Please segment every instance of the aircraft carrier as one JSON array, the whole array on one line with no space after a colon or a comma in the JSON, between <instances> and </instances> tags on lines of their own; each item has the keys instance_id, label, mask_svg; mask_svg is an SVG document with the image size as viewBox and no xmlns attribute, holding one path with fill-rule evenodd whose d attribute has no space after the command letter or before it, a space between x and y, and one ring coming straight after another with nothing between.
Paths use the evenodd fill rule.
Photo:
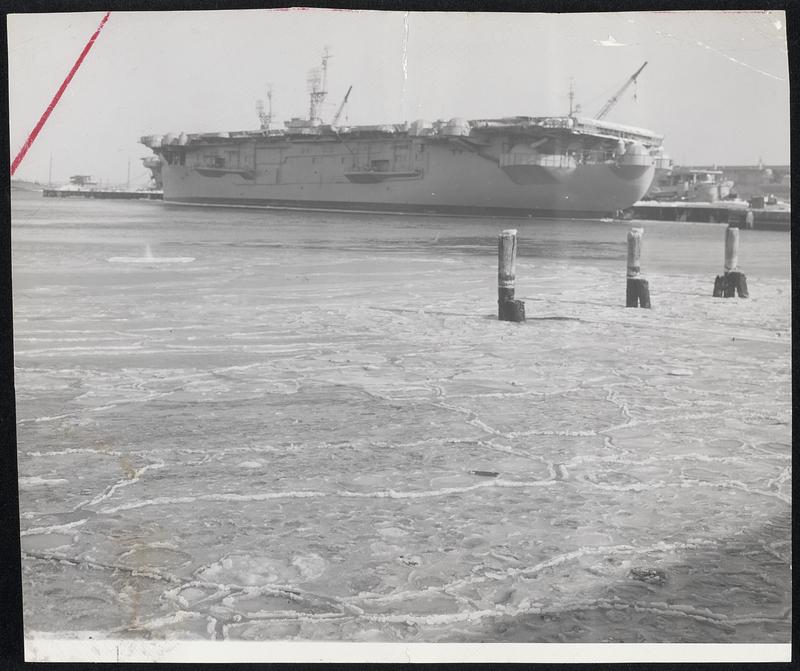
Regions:
<instances>
[{"instance_id":1,"label":"aircraft carrier","mask_svg":"<svg viewBox=\"0 0 800 671\"><path fill-rule=\"evenodd\" d=\"M468 120L462 118L397 124L348 126L338 124L347 96L330 123L323 123L318 112L325 97L326 54L322 63L322 76L311 81L309 117L290 119L281 130L271 128L272 114L259 107L261 126L258 130L193 134L184 132L145 136L139 140L156 154L144 160L162 187L166 203L291 209L465 215L535 216L585 218L609 216L631 206L647 192L657 171L668 170L671 163L662 150L663 137L649 130L603 121L605 111L594 119L578 115L573 108L564 116L521 116ZM610 110L621 91L605 105ZM643 65L622 89L635 80Z\"/></svg>"}]
</instances>

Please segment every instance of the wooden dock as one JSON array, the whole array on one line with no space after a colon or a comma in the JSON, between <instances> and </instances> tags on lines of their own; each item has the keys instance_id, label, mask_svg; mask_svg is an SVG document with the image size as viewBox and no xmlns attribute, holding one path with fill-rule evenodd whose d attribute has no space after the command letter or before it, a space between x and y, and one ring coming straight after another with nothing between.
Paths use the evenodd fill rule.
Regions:
<instances>
[{"instance_id":1,"label":"wooden dock","mask_svg":"<svg viewBox=\"0 0 800 671\"><path fill-rule=\"evenodd\" d=\"M791 209L775 207L754 208L745 202L727 201L720 201L712 203L704 202L669 201L639 201L625 211L626 218L661 221L711 223L721 223L739 227L766 230L791 230Z\"/></svg>"},{"instance_id":2,"label":"wooden dock","mask_svg":"<svg viewBox=\"0 0 800 671\"><path fill-rule=\"evenodd\" d=\"M77 197L101 199L122 199L133 200L137 199L150 200L159 200L163 199L163 191L154 189L142 190L110 189L99 189L95 188L85 189L45 188L41 191L44 197L58 198L73 197Z\"/></svg>"}]
</instances>

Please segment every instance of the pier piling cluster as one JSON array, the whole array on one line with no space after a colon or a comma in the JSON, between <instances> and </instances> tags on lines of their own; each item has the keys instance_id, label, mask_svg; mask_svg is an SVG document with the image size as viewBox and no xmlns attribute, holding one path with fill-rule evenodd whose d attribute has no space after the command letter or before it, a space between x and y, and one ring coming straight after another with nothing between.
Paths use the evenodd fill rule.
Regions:
<instances>
[{"instance_id":1,"label":"pier piling cluster","mask_svg":"<svg viewBox=\"0 0 800 671\"><path fill-rule=\"evenodd\" d=\"M525 321L525 307L523 301L515 299L515 266L517 247L517 229L503 230L498 239L498 320L520 322ZM724 273L715 277L713 297L732 297L749 298L746 275L738 269L739 228L732 226L726 228ZM651 308L648 280L642 276L640 262L643 228L631 228L627 235L626 307Z\"/></svg>"},{"instance_id":2,"label":"pier piling cluster","mask_svg":"<svg viewBox=\"0 0 800 671\"><path fill-rule=\"evenodd\" d=\"M746 278L745 274L738 270L738 258L739 228L730 227L726 228L724 274L716 276L713 292L713 297L735 297L737 293L740 298L745 298L749 297Z\"/></svg>"}]
</instances>

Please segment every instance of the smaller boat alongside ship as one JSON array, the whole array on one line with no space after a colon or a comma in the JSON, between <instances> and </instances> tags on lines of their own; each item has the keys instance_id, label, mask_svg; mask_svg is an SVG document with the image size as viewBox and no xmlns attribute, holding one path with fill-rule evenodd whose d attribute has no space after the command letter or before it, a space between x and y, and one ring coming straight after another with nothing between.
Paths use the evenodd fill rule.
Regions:
<instances>
[{"instance_id":1,"label":"smaller boat alongside ship","mask_svg":"<svg viewBox=\"0 0 800 671\"><path fill-rule=\"evenodd\" d=\"M712 203L727 199L732 195L733 180L726 179L723 170L712 169L676 168L664 174L659 174L643 200L706 202Z\"/></svg>"}]
</instances>

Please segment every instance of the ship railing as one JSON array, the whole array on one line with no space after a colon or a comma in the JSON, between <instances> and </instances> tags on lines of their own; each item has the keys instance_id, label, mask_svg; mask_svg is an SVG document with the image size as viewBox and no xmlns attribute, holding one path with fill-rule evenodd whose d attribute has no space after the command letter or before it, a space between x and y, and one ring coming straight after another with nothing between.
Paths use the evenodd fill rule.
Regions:
<instances>
[{"instance_id":1,"label":"ship railing","mask_svg":"<svg viewBox=\"0 0 800 671\"><path fill-rule=\"evenodd\" d=\"M583 164L604 164L614 162L617 156L614 151L599 149L601 150L588 150L579 153L579 162Z\"/></svg>"},{"instance_id":2,"label":"ship railing","mask_svg":"<svg viewBox=\"0 0 800 671\"><path fill-rule=\"evenodd\" d=\"M644 154L626 154L620 157L619 164L626 166L649 166L654 164L653 157L646 153Z\"/></svg>"},{"instance_id":3,"label":"ship railing","mask_svg":"<svg viewBox=\"0 0 800 671\"><path fill-rule=\"evenodd\" d=\"M581 153L580 162L586 164L608 164L612 163L631 166L635 165L644 166L654 165L659 160L648 154L626 154L620 155L617 151L609 150L592 150ZM664 159L667 163L667 165L671 164L671 159Z\"/></svg>"},{"instance_id":4,"label":"ship railing","mask_svg":"<svg viewBox=\"0 0 800 671\"><path fill-rule=\"evenodd\" d=\"M562 169L573 169L579 165L615 164L633 166L648 166L661 163L671 165L671 159L656 159L648 154L629 154L620 156L616 151L599 149L555 154L544 154L529 152L512 152L501 154L499 161L501 167L526 165Z\"/></svg>"},{"instance_id":5,"label":"ship railing","mask_svg":"<svg viewBox=\"0 0 800 671\"><path fill-rule=\"evenodd\" d=\"M500 155L500 167L517 166L521 165L536 166L551 168L572 169L576 167L577 163L576 159L571 155L563 154L539 154L523 152L513 152Z\"/></svg>"}]
</instances>

